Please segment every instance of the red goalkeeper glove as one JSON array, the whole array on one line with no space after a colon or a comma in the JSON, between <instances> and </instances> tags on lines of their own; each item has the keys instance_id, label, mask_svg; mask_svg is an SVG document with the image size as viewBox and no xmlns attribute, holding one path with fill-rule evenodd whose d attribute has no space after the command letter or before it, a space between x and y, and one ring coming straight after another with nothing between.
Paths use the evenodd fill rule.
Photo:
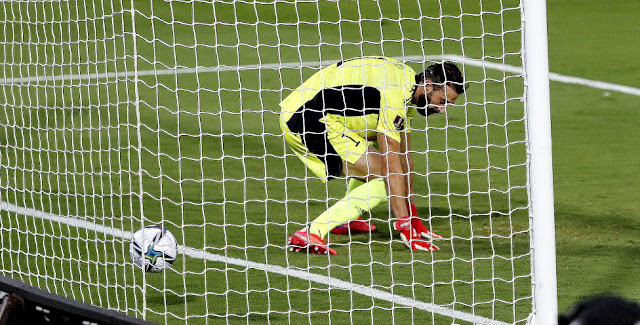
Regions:
<instances>
[{"instance_id":1,"label":"red goalkeeper glove","mask_svg":"<svg viewBox=\"0 0 640 325\"><path fill-rule=\"evenodd\" d=\"M419 237L416 231L412 226L411 219L410 217L404 217L394 222L393 229L400 231L400 236L404 244L409 248L415 251L417 250L426 251L436 251L440 249L437 246L430 243Z\"/></svg>"},{"instance_id":2,"label":"red goalkeeper glove","mask_svg":"<svg viewBox=\"0 0 640 325\"><path fill-rule=\"evenodd\" d=\"M441 235L431 231L424 225L422 221L418 216L417 212L417 208L415 204L410 204L411 221L411 225L415 230L418 236L425 239L436 240L441 240L446 239Z\"/></svg>"}]
</instances>

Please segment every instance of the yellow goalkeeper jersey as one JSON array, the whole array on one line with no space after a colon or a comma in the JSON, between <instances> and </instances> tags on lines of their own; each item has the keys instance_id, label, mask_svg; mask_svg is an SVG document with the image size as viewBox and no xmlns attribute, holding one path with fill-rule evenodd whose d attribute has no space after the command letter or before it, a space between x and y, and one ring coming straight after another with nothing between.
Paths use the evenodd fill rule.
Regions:
<instances>
[{"instance_id":1,"label":"yellow goalkeeper jersey","mask_svg":"<svg viewBox=\"0 0 640 325\"><path fill-rule=\"evenodd\" d=\"M399 142L401 141L400 133L406 131L417 110L412 106L408 106L413 94L415 82L415 70L395 59L384 57L363 57L336 63L320 70L302 84L281 102L281 122L286 123L290 131L297 133L318 132L353 132L366 140L380 132Z\"/></svg>"}]
</instances>

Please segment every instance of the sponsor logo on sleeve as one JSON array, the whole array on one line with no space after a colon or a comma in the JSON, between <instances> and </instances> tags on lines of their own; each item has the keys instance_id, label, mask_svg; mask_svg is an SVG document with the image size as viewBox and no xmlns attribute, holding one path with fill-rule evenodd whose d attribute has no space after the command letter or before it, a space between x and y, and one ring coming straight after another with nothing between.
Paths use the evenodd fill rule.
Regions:
<instances>
[{"instance_id":1,"label":"sponsor logo on sleeve","mask_svg":"<svg viewBox=\"0 0 640 325\"><path fill-rule=\"evenodd\" d=\"M394 122L393 122L396 129L397 130L399 131L404 129L405 121L405 119L399 115L394 119Z\"/></svg>"}]
</instances>

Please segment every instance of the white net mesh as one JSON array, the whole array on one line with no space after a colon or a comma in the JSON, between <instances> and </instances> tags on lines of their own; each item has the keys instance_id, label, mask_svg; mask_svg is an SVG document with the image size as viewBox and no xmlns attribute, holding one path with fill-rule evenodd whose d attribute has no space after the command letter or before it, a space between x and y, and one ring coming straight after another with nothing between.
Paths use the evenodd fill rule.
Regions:
<instances>
[{"instance_id":1,"label":"white net mesh","mask_svg":"<svg viewBox=\"0 0 640 325\"><path fill-rule=\"evenodd\" d=\"M3 273L65 296L163 323L414 323L450 324L470 322L525 323L532 306L522 72L513 66L521 66L521 6L519 1L215 1L151 1L84 1L0 2L2 60L2 133L0 137L0 188ZM393 57L420 71L433 62L455 61L471 86L446 115L415 118L411 126L415 201L427 227L446 236L437 253L410 252L392 229L388 205L383 204L367 215L379 229L373 233L329 238L339 255L327 258L285 251L286 238L345 195L345 179L324 183L311 174L286 146L279 125L280 101L321 68L346 59L367 55ZM176 236L182 251L172 269L160 274L145 274L131 265L127 245L131 231L160 222Z\"/></svg>"},{"instance_id":2,"label":"white net mesh","mask_svg":"<svg viewBox=\"0 0 640 325\"><path fill-rule=\"evenodd\" d=\"M2 273L65 296L122 311L141 310L134 288L135 280L123 238L104 234L111 229L132 229L132 196L138 187L134 173L138 165L130 149L137 143L135 136L135 110L130 110L132 83L114 73L130 70L126 58L131 49L125 45L123 5L115 2L2 1L0 5L2 68L2 95L0 169L0 199L2 239ZM78 222L88 222L89 230L78 226Z\"/></svg>"}]
</instances>

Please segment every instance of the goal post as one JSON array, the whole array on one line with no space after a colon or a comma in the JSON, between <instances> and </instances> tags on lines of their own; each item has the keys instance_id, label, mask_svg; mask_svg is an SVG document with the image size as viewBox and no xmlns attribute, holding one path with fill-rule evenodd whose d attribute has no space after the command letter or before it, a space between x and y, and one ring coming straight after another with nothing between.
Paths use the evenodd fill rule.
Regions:
<instances>
[{"instance_id":1,"label":"goal post","mask_svg":"<svg viewBox=\"0 0 640 325\"><path fill-rule=\"evenodd\" d=\"M557 289L555 239L555 229L553 197L553 176L551 130L549 79L546 10L546 1L526 0L523 4L524 30L523 41L527 104L528 126L529 133L528 148L530 159L529 183L530 189L530 208L532 220L532 232L534 302L535 310L534 319L536 324L556 324L558 312L557 305Z\"/></svg>"},{"instance_id":2,"label":"goal post","mask_svg":"<svg viewBox=\"0 0 640 325\"><path fill-rule=\"evenodd\" d=\"M207 0L92 0L0 1L0 65L0 274L55 294L158 323L384 324L389 323L476 324L553 324L557 318L550 113L545 0L382 1L276 0L211 1ZM414 187L418 215L428 228L443 235L437 252L411 252L393 229L393 216L387 199L362 217L376 226L376 232L344 235L329 234L326 239L338 255L326 257L287 251L287 238L343 198L350 184L345 176L326 182L307 168L285 140L288 131L281 128L281 102L320 69L361 56L374 56L418 72L435 63L451 61L459 67L469 88L443 114L415 115L410 124ZM129 242L137 229L158 223L171 232L179 243L177 261L163 273L145 273L129 260Z\"/></svg>"}]
</instances>

